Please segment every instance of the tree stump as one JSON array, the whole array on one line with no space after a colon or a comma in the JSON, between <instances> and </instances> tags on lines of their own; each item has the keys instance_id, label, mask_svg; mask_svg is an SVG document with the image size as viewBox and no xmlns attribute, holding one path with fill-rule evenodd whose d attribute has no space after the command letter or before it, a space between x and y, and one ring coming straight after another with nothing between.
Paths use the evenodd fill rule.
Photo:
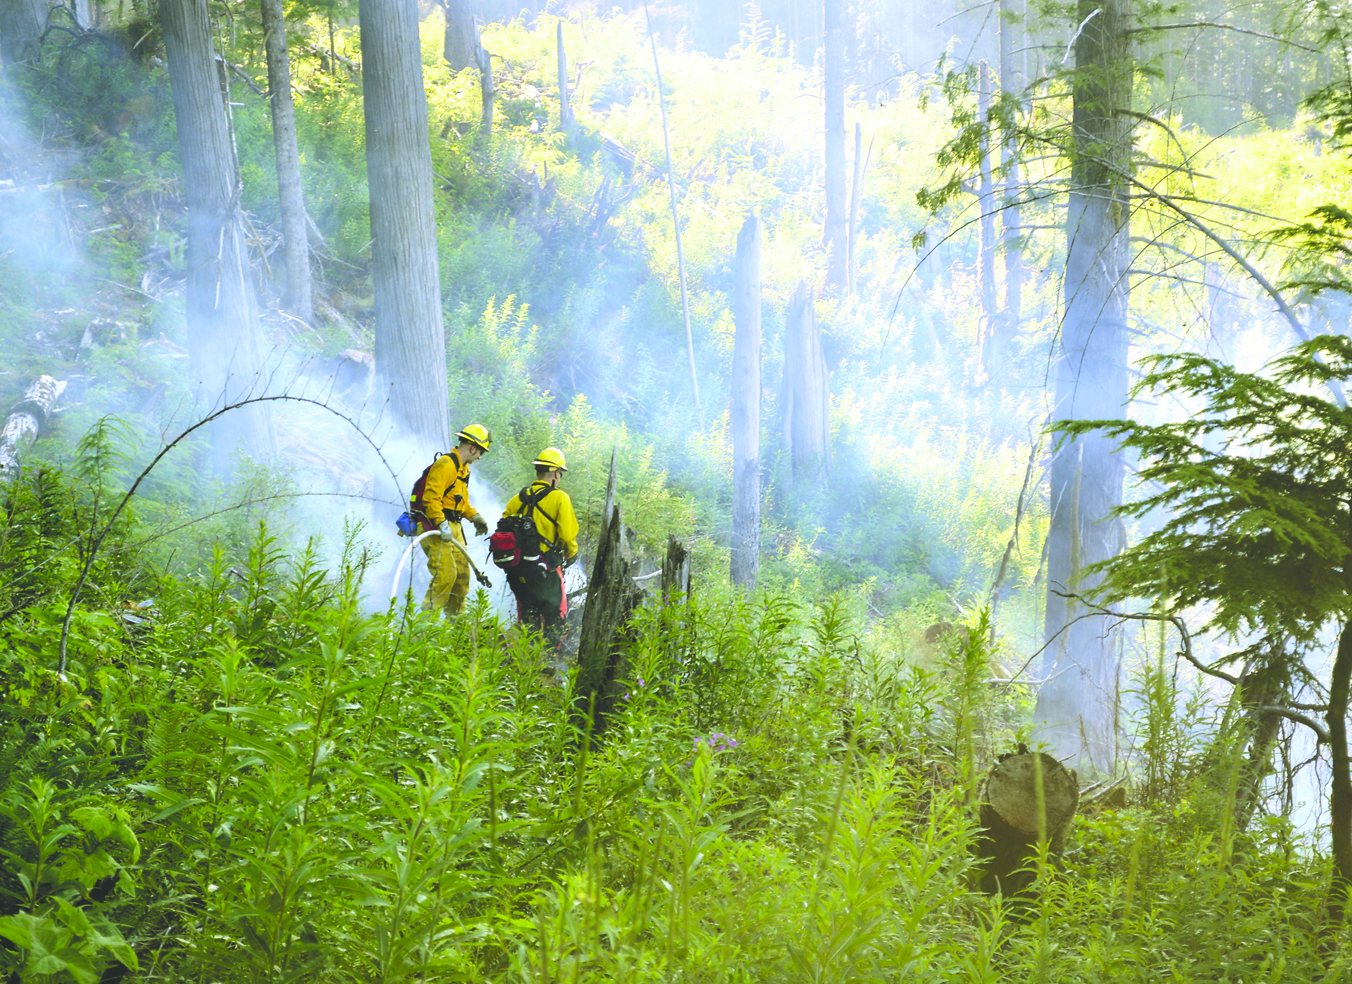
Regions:
<instances>
[{"instance_id":1,"label":"tree stump","mask_svg":"<svg viewBox=\"0 0 1352 984\"><path fill-rule=\"evenodd\" d=\"M692 576L690 552L674 535L669 537L665 560L662 570L660 586L660 596L663 604L685 603L690 597Z\"/></svg>"},{"instance_id":2,"label":"tree stump","mask_svg":"<svg viewBox=\"0 0 1352 984\"><path fill-rule=\"evenodd\" d=\"M35 378L12 408L0 432L0 486L12 484L20 474L20 456L32 445L48 422L67 384L48 375L42 375Z\"/></svg>"},{"instance_id":3,"label":"tree stump","mask_svg":"<svg viewBox=\"0 0 1352 984\"><path fill-rule=\"evenodd\" d=\"M613 708L619 688L617 684L625 663L624 652L628 634L625 630L630 614L642 604L645 592L634 583L622 546L622 524L619 505L612 506L604 537L598 545L595 563L590 577L579 642L574 714L585 728L586 715L591 714L590 731L593 737L601 733Z\"/></svg>"},{"instance_id":4,"label":"tree stump","mask_svg":"<svg viewBox=\"0 0 1352 984\"><path fill-rule=\"evenodd\" d=\"M1021 745L1019 753L1004 756L990 771L980 787L980 821L983 831L976 844L976 855L982 859L981 890L988 894L1002 893L1006 898L1024 893L1037 877L1033 867L1037 856L1039 833L1037 770L1041 767L1045 818L1044 830L1052 856L1063 851L1065 836L1076 812L1079 798L1078 780L1074 771L1066 769L1049 754L1027 752Z\"/></svg>"}]
</instances>

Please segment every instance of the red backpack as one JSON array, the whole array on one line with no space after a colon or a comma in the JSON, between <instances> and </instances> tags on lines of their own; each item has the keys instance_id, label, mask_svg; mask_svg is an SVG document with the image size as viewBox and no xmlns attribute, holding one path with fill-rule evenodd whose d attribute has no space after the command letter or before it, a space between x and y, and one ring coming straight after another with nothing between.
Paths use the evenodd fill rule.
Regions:
<instances>
[{"instance_id":1,"label":"red backpack","mask_svg":"<svg viewBox=\"0 0 1352 984\"><path fill-rule=\"evenodd\" d=\"M539 547L542 537L532 518L534 511L540 508L539 504L554 488L548 486L532 496L529 485L518 494L521 509L517 514L500 518L495 531L489 538L490 557L495 565L505 570L517 567L524 563L529 565L540 564L545 567L558 566L549 564L558 550L554 544L542 557Z\"/></svg>"}]
</instances>

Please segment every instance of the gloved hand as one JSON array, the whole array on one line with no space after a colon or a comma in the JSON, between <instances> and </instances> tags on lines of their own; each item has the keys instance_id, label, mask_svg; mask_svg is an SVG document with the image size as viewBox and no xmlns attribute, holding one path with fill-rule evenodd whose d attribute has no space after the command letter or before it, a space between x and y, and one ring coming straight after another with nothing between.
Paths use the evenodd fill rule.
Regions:
<instances>
[{"instance_id":1,"label":"gloved hand","mask_svg":"<svg viewBox=\"0 0 1352 984\"><path fill-rule=\"evenodd\" d=\"M488 525L485 519L481 515L475 514L470 520L477 536L485 536L488 532Z\"/></svg>"},{"instance_id":2,"label":"gloved hand","mask_svg":"<svg viewBox=\"0 0 1352 984\"><path fill-rule=\"evenodd\" d=\"M439 526L440 538L444 541L448 541L453 539L452 525L449 520L443 520Z\"/></svg>"}]
</instances>

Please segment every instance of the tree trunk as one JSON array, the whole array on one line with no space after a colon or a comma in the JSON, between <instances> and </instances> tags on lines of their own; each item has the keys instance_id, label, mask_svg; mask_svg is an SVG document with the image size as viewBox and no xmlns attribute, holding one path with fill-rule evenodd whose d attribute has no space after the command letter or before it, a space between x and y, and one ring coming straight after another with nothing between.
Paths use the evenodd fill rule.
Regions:
<instances>
[{"instance_id":1,"label":"tree trunk","mask_svg":"<svg viewBox=\"0 0 1352 984\"><path fill-rule=\"evenodd\" d=\"M47 24L48 10L47 0L0 0L0 55L6 68L24 62L37 60L40 38Z\"/></svg>"},{"instance_id":2,"label":"tree trunk","mask_svg":"<svg viewBox=\"0 0 1352 984\"><path fill-rule=\"evenodd\" d=\"M825 158L825 215L823 243L828 252L827 285L843 293L847 288L847 229L845 183L844 32L844 0L824 0L823 14L824 36Z\"/></svg>"},{"instance_id":3,"label":"tree trunk","mask_svg":"<svg viewBox=\"0 0 1352 984\"><path fill-rule=\"evenodd\" d=\"M983 133L980 142L980 158L978 195L979 217L979 281L982 312L978 349L981 368L988 378L998 371L999 363L994 357L993 335L996 315L995 257L996 253L994 188L992 178L991 152L988 134ZM991 98L991 78L987 63L983 59L978 66L978 115L983 124L988 124Z\"/></svg>"},{"instance_id":4,"label":"tree trunk","mask_svg":"<svg viewBox=\"0 0 1352 984\"><path fill-rule=\"evenodd\" d=\"M1011 134L1003 144L1002 162L1005 168L1003 222L1003 247L1005 267L1005 291L1004 308L996 340L996 358L1002 357L1011 339L1017 335L1020 321L1023 274L1021 212L1017 203L1021 192L1017 141ZM1017 42L1021 35L1021 28L1011 0L1000 0L1000 72L999 85L1002 93L1013 93L1027 81L1015 78L1014 55Z\"/></svg>"},{"instance_id":5,"label":"tree trunk","mask_svg":"<svg viewBox=\"0 0 1352 984\"><path fill-rule=\"evenodd\" d=\"M664 605L688 602L691 593L692 577L692 560L689 551L682 542L673 535L669 538L661 576L660 589L660 596Z\"/></svg>"},{"instance_id":6,"label":"tree trunk","mask_svg":"<svg viewBox=\"0 0 1352 984\"><path fill-rule=\"evenodd\" d=\"M228 117L228 95L222 66L213 49L207 0L161 0L160 13L184 176L183 190L188 209L186 312L190 362L204 404L215 407L260 395L265 390L263 345L240 200L243 188ZM233 453L241 443L252 454L272 452L271 416L257 403L218 417L211 425L212 469L219 477L230 473Z\"/></svg>"},{"instance_id":7,"label":"tree trunk","mask_svg":"<svg viewBox=\"0 0 1352 984\"><path fill-rule=\"evenodd\" d=\"M1076 24L1084 23L1075 42L1076 67L1072 80L1073 119L1076 147L1071 173L1063 320L1058 339L1054 420L1121 418L1127 395L1128 222L1130 203L1124 174L1131 168L1131 128L1129 118L1133 65L1130 41L1130 0L1080 0ZM1091 592L1097 581L1081 575L1083 567L1113 557L1125 546L1122 525L1108 515L1122 501L1123 465L1114 443L1099 432L1059 444L1050 466L1051 523L1048 538L1048 588L1045 623L1052 663L1034 709L1035 737L1048 743L1057 758L1087 770L1112 771L1116 750L1120 640L1106 616L1077 617L1085 612L1062 594Z\"/></svg>"},{"instance_id":8,"label":"tree trunk","mask_svg":"<svg viewBox=\"0 0 1352 984\"><path fill-rule=\"evenodd\" d=\"M1235 830L1241 832L1246 830L1258 805L1263 781L1271 772L1273 751L1279 734L1282 717L1263 708L1284 704L1287 699L1285 689L1275 674L1269 670L1260 670L1241 677L1241 698L1246 709L1244 722L1247 727L1247 754L1239 764L1240 774L1238 779L1233 813Z\"/></svg>"},{"instance_id":9,"label":"tree trunk","mask_svg":"<svg viewBox=\"0 0 1352 984\"><path fill-rule=\"evenodd\" d=\"M444 34L443 55L453 72L458 72L472 66L478 67L479 35L477 25L468 0L443 0L444 20Z\"/></svg>"},{"instance_id":10,"label":"tree trunk","mask_svg":"<svg viewBox=\"0 0 1352 984\"><path fill-rule=\"evenodd\" d=\"M574 125L574 121L569 98L569 81L566 55L563 36L563 19L557 21L557 71L560 106L560 129L566 132L572 129Z\"/></svg>"},{"instance_id":11,"label":"tree trunk","mask_svg":"<svg viewBox=\"0 0 1352 984\"><path fill-rule=\"evenodd\" d=\"M854 136L854 145L853 172L848 217L847 234L848 244L846 270L847 293L852 296L856 292L857 268L858 209L864 171L867 161L861 158L863 152L862 137L862 125L856 121Z\"/></svg>"},{"instance_id":12,"label":"tree trunk","mask_svg":"<svg viewBox=\"0 0 1352 984\"><path fill-rule=\"evenodd\" d=\"M35 378L11 409L0 430L0 488L12 484L19 476L21 468L20 458L36 440L50 419L67 384L46 374Z\"/></svg>"},{"instance_id":13,"label":"tree trunk","mask_svg":"<svg viewBox=\"0 0 1352 984\"><path fill-rule=\"evenodd\" d=\"M307 323L313 320L310 261L305 206L301 180L284 13L282 0L261 0L265 53L267 62L274 142L287 270L287 305L290 311Z\"/></svg>"},{"instance_id":14,"label":"tree trunk","mask_svg":"<svg viewBox=\"0 0 1352 984\"><path fill-rule=\"evenodd\" d=\"M598 548L594 565L588 584L578 651L578 672L575 687L575 715L582 723L590 713L589 731L593 738L603 732L614 707L617 691L616 682L622 674L625 662L626 624L631 613L641 605L645 592L634 584L623 549L621 511L617 503L612 508L607 526Z\"/></svg>"},{"instance_id":15,"label":"tree trunk","mask_svg":"<svg viewBox=\"0 0 1352 984\"><path fill-rule=\"evenodd\" d=\"M359 13L363 55L363 82L372 242L376 365L388 390L392 415L418 438L440 449L449 446L446 348L442 317L426 95L423 86L416 3L412 0L360 0Z\"/></svg>"},{"instance_id":16,"label":"tree trunk","mask_svg":"<svg viewBox=\"0 0 1352 984\"><path fill-rule=\"evenodd\" d=\"M747 218L738 236L734 276L734 309L735 331L732 374L733 508L730 568L732 584L750 593L754 591L758 576L761 490L760 485L760 453L762 339L761 306L761 256L762 224L753 214Z\"/></svg>"},{"instance_id":17,"label":"tree trunk","mask_svg":"<svg viewBox=\"0 0 1352 984\"><path fill-rule=\"evenodd\" d=\"M821 343L820 331L816 321L812 290L800 281L786 314L782 422L784 445L790 452L793 474L799 478L820 478L830 469L829 378Z\"/></svg>"},{"instance_id":18,"label":"tree trunk","mask_svg":"<svg viewBox=\"0 0 1352 984\"><path fill-rule=\"evenodd\" d=\"M1331 772L1330 805L1330 843L1334 864L1326 911L1330 930L1335 930L1344 923L1349 890L1352 886L1352 778L1347 741L1347 718L1349 703L1349 689L1352 684L1352 619L1344 624L1331 674L1326 720L1330 741Z\"/></svg>"},{"instance_id":19,"label":"tree trunk","mask_svg":"<svg viewBox=\"0 0 1352 984\"><path fill-rule=\"evenodd\" d=\"M476 55L481 89L481 133L485 136L491 135L494 111L495 89L494 77L492 70L492 54L479 44Z\"/></svg>"},{"instance_id":20,"label":"tree trunk","mask_svg":"<svg viewBox=\"0 0 1352 984\"><path fill-rule=\"evenodd\" d=\"M980 887L987 894L1000 893L1007 899L1026 891L1036 879L1035 861L1040 840L1045 837L1051 855L1058 855L1063 851L1065 835L1077 810L1079 795L1078 780L1074 771L1067 770L1053 757L1044 753L1022 751L1006 756L990 770L979 791L981 833L976 845L976 855L983 860ZM1043 810L1039 811L1039 770Z\"/></svg>"}]
</instances>

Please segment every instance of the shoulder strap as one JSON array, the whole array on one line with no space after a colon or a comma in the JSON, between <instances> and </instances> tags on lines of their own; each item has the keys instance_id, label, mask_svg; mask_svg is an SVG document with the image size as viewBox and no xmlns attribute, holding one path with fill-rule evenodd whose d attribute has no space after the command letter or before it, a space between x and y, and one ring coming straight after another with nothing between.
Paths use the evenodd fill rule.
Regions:
<instances>
[{"instance_id":1,"label":"shoulder strap","mask_svg":"<svg viewBox=\"0 0 1352 984\"><path fill-rule=\"evenodd\" d=\"M529 485L520 493L520 499L522 506L522 515L529 517L533 511L537 511L554 525L556 536L549 538L551 548L557 546L557 537L558 527L557 520L545 513L540 504L549 494L556 490L551 486L546 486L537 493L531 494Z\"/></svg>"}]
</instances>

